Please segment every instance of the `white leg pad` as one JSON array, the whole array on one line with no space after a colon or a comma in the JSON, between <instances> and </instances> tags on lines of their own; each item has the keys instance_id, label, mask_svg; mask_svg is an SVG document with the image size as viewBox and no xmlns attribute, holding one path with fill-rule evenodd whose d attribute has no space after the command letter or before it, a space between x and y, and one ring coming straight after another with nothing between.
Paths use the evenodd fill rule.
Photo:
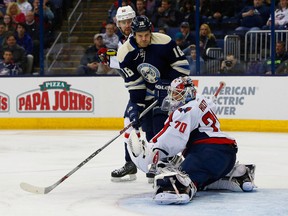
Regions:
<instances>
[{"instance_id":1,"label":"white leg pad","mask_svg":"<svg viewBox=\"0 0 288 216\"><path fill-rule=\"evenodd\" d=\"M158 204L184 204L188 203L192 200L193 196L195 196L197 189L189 177L189 176L175 169L174 172L169 171L169 170L164 168L164 169L160 170L163 172L160 174L155 176L154 186L156 193L155 191L154 201ZM169 167L170 169L171 170L171 167Z\"/></svg>"}]
</instances>

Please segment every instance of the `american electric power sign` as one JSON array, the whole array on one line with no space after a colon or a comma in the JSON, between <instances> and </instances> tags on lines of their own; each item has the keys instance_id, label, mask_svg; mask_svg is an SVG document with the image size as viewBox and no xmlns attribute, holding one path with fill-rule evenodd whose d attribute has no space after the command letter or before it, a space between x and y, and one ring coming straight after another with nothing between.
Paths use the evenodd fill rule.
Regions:
<instances>
[{"instance_id":1,"label":"american electric power sign","mask_svg":"<svg viewBox=\"0 0 288 216\"><path fill-rule=\"evenodd\" d=\"M244 107L245 105L245 101L246 97L253 96L255 96L259 88L254 86L230 86L228 85L221 90L220 93L217 98L217 104L216 113L217 115L232 116L237 115L237 108ZM218 87L209 87L205 86L201 93L201 94L206 96L210 95L209 96L213 95L216 91Z\"/></svg>"},{"instance_id":2,"label":"american electric power sign","mask_svg":"<svg viewBox=\"0 0 288 216\"><path fill-rule=\"evenodd\" d=\"M28 91L21 94L17 96L16 102L17 106L16 108L19 113L31 112L38 113L49 112L58 113L67 112L71 113L94 112L94 99L93 95L83 91L77 89L73 89L71 85L64 81L45 81L39 85L39 88Z\"/></svg>"}]
</instances>

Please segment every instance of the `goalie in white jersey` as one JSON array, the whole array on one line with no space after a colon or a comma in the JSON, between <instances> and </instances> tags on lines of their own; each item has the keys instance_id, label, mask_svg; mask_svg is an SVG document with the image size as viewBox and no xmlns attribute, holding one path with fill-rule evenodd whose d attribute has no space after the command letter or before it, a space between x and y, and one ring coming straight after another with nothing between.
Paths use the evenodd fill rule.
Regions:
<instances>
[{"instance_id":1,"label":"goalie in white jersey","mask_svg":"<svg viewBox=\"0 0 288 216\"><path fill-rule=\"evenodd\" d=\"M148 143L142 140L139 141L136 133L131 133L129 144L132 159L138 168L147 173L149 164L157 163L158 175L155 176L154 185L156 189L154 200L159 204L186 203L190 201L195 194L197 190L203 190L208 188L215 189L229 189L233 191L252 191L254 187L254 182L253 184L255 165L247 165L235 164L236 160L237 146L235 139L227 135L220 130L220 123L215 114L215 110L216 104L211 100L201 95L197 94L191 78L187 77L179 77L172 81L168 91L168 106L171 113L168 118L163 129ZM182 154L181 159L185 158L182 162L178 154ZM171 157L174 157L171 162Z\"/></svg>"}]
</instances>

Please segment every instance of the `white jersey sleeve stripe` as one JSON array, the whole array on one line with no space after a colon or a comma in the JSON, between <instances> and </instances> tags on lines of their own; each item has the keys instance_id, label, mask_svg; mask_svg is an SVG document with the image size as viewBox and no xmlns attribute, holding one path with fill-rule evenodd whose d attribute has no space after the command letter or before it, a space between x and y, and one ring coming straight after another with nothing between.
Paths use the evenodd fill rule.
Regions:
<instances>
[{"instance_id":1,"label":"white jersey sleeve stripe","mask_svg":"<svg viewBox=\"0 0 288 216\"><path fill-rule=\"evenodd\" d=\"M189 75L190 73L189 65L188 65L186 60L181 60L177 61L172 64L171 65L172 68L180 72L181 73L186 74L184 75Z\"/></svg>"},{"instance_id":2,"label":"white jersey sleeve stripe","mask_svg":"<svg viewBox=\"0 0 288 216\"><path fill-rule=\"evenodd\" d=\"M145 89L146 89L146 85L145 85L143 77L139 77L137 80L128 82L125 85L125 87L129 89L130 90Z\"/></svg>"}]
</instances>

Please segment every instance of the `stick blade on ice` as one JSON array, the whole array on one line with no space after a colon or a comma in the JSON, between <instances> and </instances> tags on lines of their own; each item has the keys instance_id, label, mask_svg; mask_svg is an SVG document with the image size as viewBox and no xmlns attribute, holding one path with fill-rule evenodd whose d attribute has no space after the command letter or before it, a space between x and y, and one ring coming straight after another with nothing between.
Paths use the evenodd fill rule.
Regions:
<instances>
[{"instance_id":1,"label":"stick blade on ice","mask_svg":"<svg viewBox=\"0 0 288 216\"><path fill-rule=\"evenodd\" d=\"M36 194L43 194L47 193L47 190L46 192L44 187L39 187L31 185L27 183L21 183L20 185L21 189L23 189L25 191Z\"/></svg>"}]
</instances>

